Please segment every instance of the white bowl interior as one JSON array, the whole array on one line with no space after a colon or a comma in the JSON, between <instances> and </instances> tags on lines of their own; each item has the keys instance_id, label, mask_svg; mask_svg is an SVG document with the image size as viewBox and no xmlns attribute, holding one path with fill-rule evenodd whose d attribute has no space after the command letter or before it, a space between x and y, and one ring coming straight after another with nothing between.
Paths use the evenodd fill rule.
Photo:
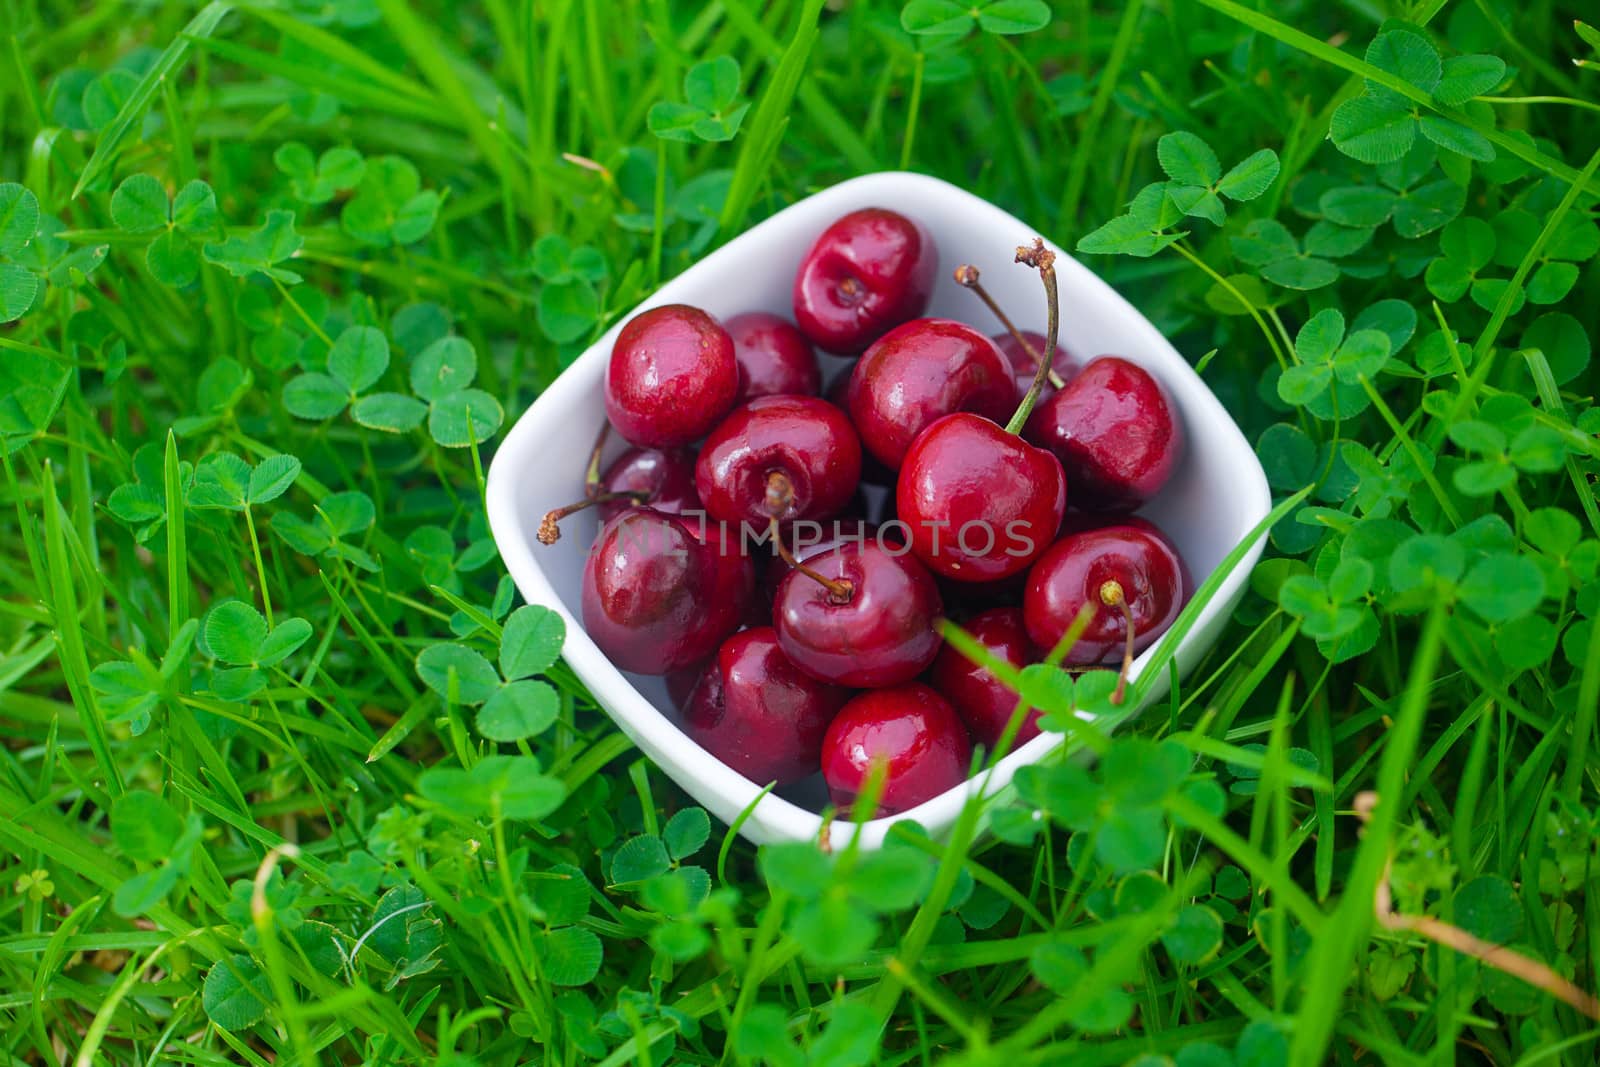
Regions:
<instances>
[{"instance_id":1,"label":"white bowl interior","mask_svg":"<svg viewBox=\"0 0 1600 1067\"><path fill-rule=\"evenodd\" d=\"M502 557L526 600L559 610L569 624L565 658L620 727L684 789L726 823L756 803L740 831L754 841L815 838L824 794L818 781L757 800L761 789L704 751L677 728L662 679L621 673L582 631L580 588L584 559L598 527L592 510L566 520L559 543L542 547L533 536L546 510L581 497L588 453L603 419L602 380L614 339L630 311L523 413L501 444L488 475L488 515ZM940 253L939 281L927 314L962 319L991 334L999 329L974 295L951 280L953 267L968 261L980 268L985 286L1020 328L1044 331L1044 293L1036 272L1012 262L1014 249L1040 234L1000 209L947 182L920 175L890 172L849 180L791 206L706 257L634 309L669 303L692 303L721 318L756 309L791 316L791 284L798 264L817 234L841 214L866 206L888 207L916 218L931 231ZM1169 389L1182 415L1188 446L1168 486L1143 513L1174 539L1196 583L1200 583L1270 510L1270 496L1261 465L1236 425L1191 367L1144 317L1089 270L1056 248L1062 307L1061 343L1081 358L1114 353L1143 365ZM1215 640L1242 591L1259 542L1179 646L1179 670L1186 671ZM981 776L897 817L916 819L937 836L948 829ZM1046 734L1014 751L984 780L991 794L1005 787L1017 767L1042 759L1062 741L1060 735ZM892 819L878 819L864 827L863 844L878 845ZM627 447L613 434L608 458ZM846 361L825 359L827 375ZM1146 703L1161 696L1165 686L1156 686Z\"/></svg>"}]
</instances>

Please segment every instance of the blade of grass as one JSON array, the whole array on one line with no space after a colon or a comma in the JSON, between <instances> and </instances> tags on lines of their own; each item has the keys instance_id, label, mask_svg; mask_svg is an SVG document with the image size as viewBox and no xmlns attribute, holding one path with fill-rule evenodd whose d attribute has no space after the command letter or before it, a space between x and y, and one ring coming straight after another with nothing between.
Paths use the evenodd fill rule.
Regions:
<instances>
[{"instance_id":1,"label":"blade of grass","mask_svg":"<svg viewBox=\"0 0 1600 1067\"><path fill-rule=\"evenodd\" d=\"M1374 894L1388 858L1393 830L1399 818L1405 778L1412 764L1428 709L1431 686L1439 663L1448 613L1436 606L1424 624L1399 715L1392 727L1378 771L1378 803L1360 844L1339 905L1313 945L1303 971L1306 976L1291 1045L1291 1062L1302 1067L1322 1065L1351 975L1354 956L1374 924Z\"/></svg>"},{"instance_id":2,"label":"blade of grass","mask_svg":"<svg viewBox=\"0 0 1600 1067\"><path fill-rule=\"evenodd\" d=\"M209 37L233 5L222 0L213 0L190 20L180 35L167 47L144 75L100 136L95 151L81 172L71 194L72 199L78 198L88 186L109 169L121 144L150 103L163 83L175 78L186 60L195 39Z\"/></svg>"}]
</instances>

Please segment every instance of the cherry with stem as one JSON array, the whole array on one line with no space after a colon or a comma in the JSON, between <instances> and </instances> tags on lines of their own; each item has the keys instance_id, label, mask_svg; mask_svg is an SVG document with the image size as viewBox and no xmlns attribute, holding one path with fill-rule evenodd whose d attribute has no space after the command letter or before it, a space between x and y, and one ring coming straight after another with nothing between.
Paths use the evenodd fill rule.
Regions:
<instances>
[{"instance_id":1,"label":"cherry with stem","mask_svg":"<svg viewBox=\"0 0 1600 1067\"><path fill-rule=\"evenodd\" d=\"M957 283L973 291L987 306L1013 339L1030 358L1037 368L1041 361L1041 354L1016 326L982 285L978 268L970 264L964 264L955 270L954 279ZM1065 382L1052 367L1048 373L1048 382L1056 389L1064 388Z\"/></svg>"},{"instance_id":2,"label":"cherry with stem","mask_svg":"<svg viewBox=\"0 0 1600 1067\"><path fill-rule=\"evenodd\" d=\"M969 582L996 582L1024 572L1049 546L1059 528L1066 509L1068 484L1061 462L1051 453L1023 439L1020 433L1045 387L1055 354L1059 319L1059 301L1052 253L1037 239L1032 247L1017 247L1016 260L1038 269L1046 292L1048 325L1044 351L1027 392L1005 426L965 411L942 416L919 433L907 451L896 482L897 515L910 527L911 548L924 563L946 578ZM946 528L955 536L941 543L940 532ZM981 542L968 544L975 531ZM996 531L1005 531L1004 544Z\"/></svg>"},{"instance_id":3,"label":"cherry with stem","mask_svg":"<svg viewBox=\"0 0 1600 1067\"><path fill-rule=\"evenodd\" d=\"M769 513L769 530L776 552L786 565L817 582L828 591L830 602L841 605L848 604L854 593L853 583L846 579L829 579L799 561L784 542L778 517L788 511L793 491L792 484L786 475L777 470L768 474L766 482L765 504Z\"/></svg>"}]
</instances>

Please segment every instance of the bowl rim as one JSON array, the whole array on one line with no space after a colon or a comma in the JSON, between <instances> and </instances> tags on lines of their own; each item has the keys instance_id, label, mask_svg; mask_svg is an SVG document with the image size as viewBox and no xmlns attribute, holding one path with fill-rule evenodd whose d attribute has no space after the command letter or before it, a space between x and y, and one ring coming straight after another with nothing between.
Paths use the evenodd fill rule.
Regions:
<instances>
[{"instance_id":1,"label":"bowl rim","mask_svg":"<svg viewBox=\"0 0 1600 1067\"><path fill-rule=\"evenodd\" d=\"M849 211L873 201L893 201L894 191L918 186L927 196L945 199L961 211L988 214L995 227L1040 233L993 203L940 178L904 171L882 171L851 178L804 197L729 240L629 308L529 405L500 440L487 472L485 495L489 524L503 563L526 601L556 610L568 627L562 657L617 726L690 795L753 842L815 839L825 823L821 816L753 783L699 746L660 708L653 703L603 654L551 583L532 548L532 532L523 521L517 498L518 478L548 433L543 420L571 408L587 389L599 387L615 336L629 319L646 309L668 303L693 303L692 294L713 261L741 256L794 212ZM1139 310L1069 253L1045 238L1045 246L1054 252L1063 295L1086 289L1112 304L1116 314L1160 365L1160 377L1186 418L1186 443L1224 450L1222 461L1237 472L1242 529L1234 536L1236 544L1271 511L1271 496L1264 470L1241 429L1189 363ZM1008 790L1012 776L1022 766L1040 762L1062 746L1064 735L1044 732L954 787L909 810L868 821L860 825L860 845L879 847L892 824L905 820L919 821L936 836L949 828L974 793L990 799ZM1197 659L1216 638L1197 644L1206 628L1220 629L1240 597L1267 539L1264 531L1227 577L1178 646L1177 655ZM1165 677L1146 690L1140 705L1117 717L1120 725L1166 693ZM1159 645L1158 641L1136 659L1129 680L1137 679Z\"/></svg>"}]
</instances>

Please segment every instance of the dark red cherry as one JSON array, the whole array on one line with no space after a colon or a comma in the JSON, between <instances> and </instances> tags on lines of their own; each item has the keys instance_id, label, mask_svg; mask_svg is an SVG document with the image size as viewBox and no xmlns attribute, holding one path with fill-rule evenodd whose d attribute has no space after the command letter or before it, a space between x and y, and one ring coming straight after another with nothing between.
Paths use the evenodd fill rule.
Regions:
<instances>
[{"instance_id":1,"label":"dark red cherry","mask_svg":"<svg viewBox=\"0 0 1600 1067\"><path fill-rule=\"evenodd\" d=\"M794 318L801 332L823 350L845 355L858 354L884 332L923 313L931 296L937 267L937 252L931 236L921 225L895 211L869 207L847 214L826 228L802 259L793 287Z\"/></svg>"},{"instance_id":2,"label":"dark red cherry","mask_svg":"<svg viewBox=\"0 0 1600 1067\"><path fill-rule=\"evenodd\" d=\"M1067 664L1090 664L1114 661L1127 650L1136 653L1154 643L1175 621L1191 589L1186 569L1174 545L1157 527L1143 519L1130 517L1115 519L1111 524L1067 533L1042 556L1031 571L1024 599L1024 618L1028 637L1046 653L1058 642L1086 603L1095 611L1087 628L1065 658ZM1133 637L1131 648L1126 641L1131 616Z\"/></svg>"},{"instance_id":3,"label":"dark red cherry","mask_svg":"<svg viewBox=\"0 0 1600 1067\"><path fill-rule=\"evenodd\" d=\"M864 446L862 459L861 480L866 485L891 488L895 485L895 472L884 465ZM832 404L849 413L848 398L849 386L855 364L851 363L838 372L825 387L823 396Z\"/></svg>"},{"instance_id":4,"label":"dark red cherry","mask_svg":"<svg viewBox=\"0 0 1600 1067\"><path fill-rule=\"evenodd\" d=\"M617 457L606 470L600 481L600 493L619 495L598 506L602 521L609 520L636 503L670 514L699 510L701 505L695 488L693 452L684 448L654 449L630 448ZM625 498L626 494L640 494L633 503Z\"/></svg>"},{"instance_id":5,"label":"dark red cherry","mask_svg":"<svg viewBox=\"0 0 1600 1067\"><path fill-rule=\"evenodd\" d=\"M777 395L818 395L821 389L821 369L812 346L794 325L780 316L762 312L750 312L729 318L724 324L735 346L735 356L740 370L740 381L735 403L740 404L760 396Z\"/></svg>"},{"instance_id":6,"label":"dark red cherry","mask_svg":"<svg viewBox=\"0 0 1600 1067\"><path fill-rule=\"evenodd\" d=\"M964 410L1002 423L1018 404L1018 393L1009 366L990 339L967 325L947 319L925 318L906 323L877 340L855 365L847 391L848 410L866 449L890 469L897 470L914 437L937 418Z\"/></svg>"},{"instance_id":7,"label":"dark red cherry","mask_svg":"<svg viewBox=\"0 0 1600 1067\"><path fill-rule=\"evenodd\" d=\"M1061 461L1072 488L1074 506L1088 510L1131 510L1150 500L1167 481L1182 454L1184 435L1177 409L1163 387L1146 370L1120 357L1102 356L1090 361L1065 387L1037 405L1023 433L1030 441L1053 452Z\"/></svg>"},{"instance_id":8,"label":"dark red cherry","mask_svg":"<svg viewBox=\"0 0 1600 1067\"><path fill-rule=\"evenodd\" d=\"M900 469L896 492L897 517L909 527L913 552L937 574L962 581L994 582L1022 572L1053 542L1066 508L1067 484L1060 462L1050 452L1032 445L988 419L964 412L937 419L914 440Z\"/></svg>"},{"instance_id":9,"label":"dark red cherry","mask_svg":"<svg viewBox=\"0 0 1600 1067\"><path fill-rule=\"evenodd\" d=\"M971 759L971 744L966 730L951 703L927 685L914 683L860 694L846 703L828 728L822 746L822 770L833 803L846 813L863 790L877 762L884 765L883 786L875 816L894 815L908 810L960 785L966 779Z\"/></svg>"},{"instance_id":10,"label":"dark red cherry","mask_svg":"<svg viewBox=\"0 0 1600 1067\"><path fill-rule=\"evenodd\" d=\"M859 440L845 413L823 399L806 396L765 396L738 408L713 430L705 442L694 470L699 497L710 515L726 523L750 523L760 530L772 517L784 522L800 519L826 519L840 512L850 501L860 479L861 453Z\"/></svg>"},{"instance_id":11,"label":"dark red cherry","mask_svg":"<svg viewBox=\"0 0 1600 1067\"><path fill-rule=\"evenodd\" d=\"M654 308L636 315L621 330L614 344L604 383L604 407L612 425L628 442L641 447L661 447L690 444L710 431L732 408L740 381L733 342L724 328L704 310L680 304Z\"/></svg>"},{"instance_id":12,"label":"dark red cherry","mask_svg":"<svg viewBox=\"0 0 1600 1067\"><path fill-rule=\"evenodd\" d=\"M942 608L935 582L927 570L908 553L876 540L843 544L808 559L804 565L810 572L795 569L780 582L775 599L774 624L781 647L797 667L822 680L853 687L880 687L908 681L932 664L942 642L935 625Z\"/></svg>"},{"instance_id":13,"label":"dark red cherry","mask_svg":"<svg viewBox=\"0 0 1600 1067\"><path fill-rule=\"evenodd\" d=\"M716 524L703 532L700 524L647 508L631 508L604 525L590 550L583 575L582 614L585 631L619 668L637 673L663 674L707 658L740 624L754 589L754 566Z\"/></svg>"},{"instance_id":14,"label":"dark red cherry","mask_svg":"<svg viewBox=\"0 0 1600 1067\"><path fill-rule=\"evenodd\" d=\"M1048 452L1022 440L1019 434L1046 383L1059 321L1059 301L1052 254L1037 240L1032 248L1018 248L1017 260L1038 268L1047 295L1048 338L1027 391L1004 427L972 413L958 412L933 421L913 439L899 472L896 491L897 517L909 527L913 552L937 574L959 580L993 583L1020 573L1044 552L1059 528L1066 506L1067 482L1058 460Z\"/></svg>"},{"instance_id":15,"label":"dark red cherry","mask_svg":"<svg viewBox=\"0 0 1600 1067\"><path fill-rule=\"evenodd\" d=\"M1020 702L1019 694L986 669L947 642L935 663L931 678L934 685L955 707L974 739L994 748ZM1027 636L1021 608L998 608L979 614L962 624L964 630L993 657L1017 671L1042 658ZM1013 750L1040 733L1037 722L1041 713L1036 709L1029 709L1012 743Z\"/></svg>"},{"instance_id":16,"label":"dark red cherry","mask_svg":"<svg viewBox=\"0 0 1600 1067\"><path fill-rule=\"evenodd\" d=\"M848 689L817 680L796 669L781 650L771 626L742 631L727 639L701 676L683 711L685 731L709 752L755 783L791 784L819 771L823 733L850 695Z\"/></svg>"},{"instance_id":17,"label":"dark red cherry","mask_svg":"<svg viewBox=\"0 0 1600 1067\"><path fill-rule=\"evenodd\" d=\"M1029 389L1036 374L1038 365L1037 356L1028 352L1010 332L1001 332L991 337L1012 368L1020 396ZM1051 367L1062 381L1070 381L1078 369L1077 360L1063 347L1058 345ZM1032 346L1033 352L1042 354L1046 346L1046 340L1043 335L1033 331L1020 331L1023 338ZM1053 384L1047 383L1041 393L1041 402L1056 391Z\"/></svg>"}]
</instances>

